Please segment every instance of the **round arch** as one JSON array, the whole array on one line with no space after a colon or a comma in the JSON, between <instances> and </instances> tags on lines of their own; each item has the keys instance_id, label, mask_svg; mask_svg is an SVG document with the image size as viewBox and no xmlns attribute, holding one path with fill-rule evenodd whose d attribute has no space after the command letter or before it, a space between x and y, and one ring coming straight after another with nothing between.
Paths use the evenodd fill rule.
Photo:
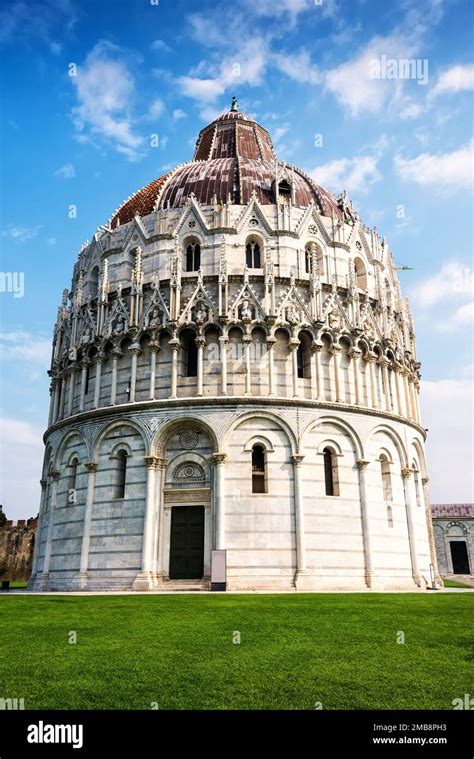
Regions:
<instances>
[{"instance_id":1,"label":"round arch","mask_svg":"<svg viewBox=\"0 0 474 759\"><path fill-rule=\"evenodd\" d=\"M234 429L241 424L249 419L264 418L277 424L286 435L290 444L292 456L298 452L298 441L290 425L283 419L279 416L267 410L253 410L245 412L229 420L221 432L219 438L223 450L225 450L225 442Z\"/></svg>"},{"instance_id":2,"label":"round arch","mask_svg":"<svg viewBox=\"0 0 474 759\"><path fill-rule=\"evenodd\" d=\"M150 447L151 455L163 457L169 439L173 435L186 430L191 429L197 430L208 435L214 452L219 452L219 447L216 432L209 424L195 416L191 417L186 415L181 417L167 420L153 438Z\"/></svg>"},{"instance_id":3,"label":"round arch","mask_svg":"<svg viewBox=\"0 0 474 759\"><path fill-rule=\"evenodd\" d=\"M398 432L386 425L380 424L371 430L367 438L367 444L370 443L378 432L382 432L386 434L391 438L397 449L399 456L402 468L406 468L409 466L409 462L406 449L401 437Z\"/></svg>"},{"instance_id":4,"label":"round arch","mask_svg":"<svg viewBox=\"0 0 474 759\"><path fill-rule=\"evenodd\" d=\"M331 424L338 428L348 436L354 447L355 454L357 459L362 460L364 459L364 448L360 436L352 426L340 418L331 416L323 416L316 420L312 420L303 428L301 436L302 450L304 447L304 442L307 435L312 431L316 431L318 427L324 424Z\"/></svg>"},{"instance_id":5,"label":"round arch","mask_svg":"<svg viewBox=\"0 0 474 759\"><path fill-rule=\"evenodd\" d=\"M96 462L98 461L98 454L101 446L104 440L110 432L114 430L115 428L124 426L129 427L139 434L141 438L145 451L145 455L148 453L149 443L146 432L135 420L125 419L117 419L102 428L96 437L91 447L92 453L91 459Z\"/></svg>"}]
</instances>

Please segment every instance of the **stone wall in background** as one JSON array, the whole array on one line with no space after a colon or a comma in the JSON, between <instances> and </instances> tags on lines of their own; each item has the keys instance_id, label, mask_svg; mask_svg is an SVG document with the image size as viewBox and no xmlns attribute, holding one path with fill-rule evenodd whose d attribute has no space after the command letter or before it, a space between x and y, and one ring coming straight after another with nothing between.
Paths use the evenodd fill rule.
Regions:
<instances>
[{"instance_id":1,"label":"stone wall in background","mask_svg":"<svg viewBox=\"0 0 474 759\"><path fill-rule=\"evenodd\" d=\"M15 581L27 581L31 573L33 556L37 525L37 519L20 520L15 524L11 520L0 525L0 582L4 580Z\"/></svg>"}]
</instances>

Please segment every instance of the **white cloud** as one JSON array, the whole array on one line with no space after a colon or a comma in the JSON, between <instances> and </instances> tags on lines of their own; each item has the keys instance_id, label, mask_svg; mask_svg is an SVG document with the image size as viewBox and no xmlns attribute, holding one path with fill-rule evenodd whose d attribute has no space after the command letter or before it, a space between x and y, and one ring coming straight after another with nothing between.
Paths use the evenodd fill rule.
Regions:
<instances>
[{"instance_id":1,"label":"white cloud","mask_svg":"<svg viewBox=\"0 0 474 759\"><path fill-rule=\"evenodd\" d=\"M148 116L151 118L157 118L162 115L165 109L164 103L159 97L152 102L150 106Z\"/></svg>"},{"instance_id":2,"label":"white cloud","mask_svg":"<svg viewBox=\"0 0 474 759\"><path fill-rule=\"evenodd\" d=\"M399 176L406 181L412 181L418 184L425 185L435 184L438 193L443 193L450 189L471 188L473 179L474 141L472 139L469 143L451 152L434 154L423 153L412 159L407 159L398 154L394 159L394 166Z\"/></svg>"},{"instance_id":3,"label":"white cloud","mask_svg":"<svg viewBox=\"0 0 474 759\"><path fill-rule=\"evenodd\" d=\"M470 326L474 326L474 302L470 302L458 307L449 319L439 323L439 330L449 332L461 327Z\"/></svg>"},{"instance_id":4,"label":"white cloud","mask_svg":"<svg viewBox=\"0 0 474 759\"><path fill-rule=\"evenodd\" d=\"M42 225L40 225L29 227L10 224L6 229L2 231L2 236L9 238L19 243L24 243L36 237L42 228Z\"/></svg>"},{"instance_id":5,"label":"white cloud","mask_svg":"<svg viewBox=\"0 0 474 759\"><path fill-rule=\"evenodd\" d=\"M77 76L70 78L76 88L78 104L73 110L73 117L80 141L87 141L93 138L101 138L132 160L140 157L139 150L143 139L135 133L131 111L135 89L134 79L126 63L118 57L120 49L103 40L94 46L87 56L84 65L77 70Z\"/></svg>"},{"instance_id":6,"label":"white cloud","mask_svg":"<svg viewBox=\"0 0 474 759\"><path fill-rule=\"evenodd\" d=\"M246 0L247 7L258 16L270 18L279 18L283 15L288 15L290 19L294 21L300 13L316 7L316 4L311 0L278 0L278 3L273 0L259 0L257 3L252 0ZM320 5L324 6L324 2Z\"/></svg>"},{"instance_id":7,"label":"white cloud","mask_svg":"<svg viewBox=\"0 0 474 759\"><path fill-rule=\"evenodd\" d=\"M38 513L40 494L39 480L41 476L44 447L42 440L43 430L25 421L3 417L0 421L0 464L2 488L1 501L8 519L30 518Z\"/></svg>"},{"instance_id":8,"label":"white cloud","mask_svg":"<svg viewBox=\"0 0 474 759\"><path fill-rule=\"evenodd\" d=\"M221 96L230 88L234 90L245 85L255 86L261 84L262 78L267 62L267 53L264 41L255 35L243 42L235 56L225 56L218 65L209 63L199 67L201 71L204 67L208 76L203 77L190 75L178 77L177 83L182 93L200 102L211 103Z\"/></svg>"},{"instance_id":9,"label":"white cloud","mask_svg":"<svg viewBox=\"0 0 474 759\"><path fill-rule=\"evenodd\" d=\"M25 332L20 330L10 332L4 331L0 332L0 357L3 361L24 362L30 365L47 370L49 366L51 358L51 339L44 335Z\"/></svg>"},{"instance_id":10,"label":"white cloud","mask_svg":"<svg viewBox=\"0 0 474 759\"><path fill-rule=\"evenodd\" d=\"M474 417L474 384L471 379L461 380L442 379L437 381L421 381L421 402L423 423L428 428L427 449L428 470L430 478L430 497L432 503L446 503L473 502L474 498L473 466L474 450L473 439Z\"/></svg>"},{"instance_id":11,"label":"white cloud","mask_svg":"<svg viewBox=\"0 0 474 759\"><path fill-rule=\"evenodd\" d=\"M378 167L379 162L387 145L387 138L383 135L376 144L370 147L365 154L349 158L340 158L319 166L310 172L313 179L323 187L332 190L337 193L345 189L351 192L364 192L371 185L379 181L382 177Z\"/></svg>"},{"instance_id":12,"label":"white cloud","mask_svg":"<svg viewBox=\"0 0 474 759\"><path fill-rule=\"evenodd\" d=\"M468 65L457 65L453 66L441 73L436 83L430 93L430 97L437 97L441 95L451 94L474 89L474 64Z\"/></svg>"},{"instance_id":13,"label":"white cloud","mask_svg":"<svg viewBox=\"0 0 474 759\"><path fill-rule=\"evenodd\" d=\"M160 39L156 39L151 45L151 49L157 51L170 52L173 50L172 49L164 40Z\"/></svg>"},{"instance_id":14,"label":"white cloud","mask_svg":"<svg viewBox=\"0 0 474 759\"><path fill-rule=\"evenodd\" d=\"M474 269L457 261L451 261L444 264L438 272L424 281L412 290L411 297L418 306L422 308L428 308L449 299L455 298L457 299L474 297Z\"/></svg>"},{"instance_id":15,"label":"white cloud","mask_svg":"<svg viewBox=\"0 0 474 759\"><path fill-rule=\"evenodd\" d=\"M172 117L174 121L182 119L187 118L187 113L181 109L179 108L173 110Z\"/></svg>"},{"instance_id":16,"label":"white cloud","mask_svg":"<svg viewBox=\"0 0 474 759\"><path fill-rule=\"evenodd\" d=\"M54 172L55 176L59 176L66 179L74 178L76 175L74 165L71 163L66 163Z\"/></svg>"},{"instance_id":17,"label":"white cloud","mask_svg":"<svg viewBox=\"0 0 474 759\"><path fill-rule=\"evenodd\" d=\"M309 52L302 48L298 53L293 53L273 54L272 59L278 69L292 79L301 83L318 84L321 80L321 75L316 67L312 64Z\"/></svg>"},{"instance_id":18,"label":"white cloud","mask_svg":"<svg viewBox=\"0 0 474 759\"><path fill-rule=\"evenodd\" d=\"M384 37L376 36L352 58L336 67L325 72L324 79L326 88L334 94L343 107L347 108L352 116L357 116L364 112L371 113L378 113L387 105L389 101L401 95L403 80L399 79L377 79L371 77L373 61L380 61L383 56L396 60L410 58L414 50L414 45L408 41L408 36L395 34Z\"/></svg>"},{"instance_id":19,"label":"white cloud","mask_svg":"<svg viewBox=\"0 0 474 759\"><path fill-rule=\"evenodd\" d=\"M57 56L61 53L63 46L62 44L54 41L53 40L50 44L50 50L52 54Z\"/></svg>"}]
</instances>

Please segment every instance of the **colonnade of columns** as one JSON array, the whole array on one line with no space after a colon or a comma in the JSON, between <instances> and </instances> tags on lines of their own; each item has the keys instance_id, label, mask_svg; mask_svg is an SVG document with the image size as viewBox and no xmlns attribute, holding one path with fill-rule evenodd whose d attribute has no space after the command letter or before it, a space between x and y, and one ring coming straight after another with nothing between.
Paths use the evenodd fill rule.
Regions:
<instances>
[{"instance_id":1,"label":"colonnade of columns","mask_svg":"<svg viewBox=\"0 0 474 759\"><path fill-rule=\"evenodd\" d=\"M312 399L366 407L385 411L421 423L418 376L401 364L370 351L363 355L360 348L354 347L345 352L338 343L329 347L329 375L326 394L322 351L326 348L321 341L315 341L311 347L311 395ZM78 412L84 411L89 372L93 362L96 367L92 409L101 406L101 385L103 373L104 356L100 354L91 359L84 359L79 366L70 368L60 377L53 377L51 385L51 400L48 426L73 413L75 388L78 378L80 382ZM298 374L298 351L300 344L299 338L291 338L288 345L290 372L287 394L295 398L305 397L307 383ZM277 397L277 387L275 351L276 338L268 337L266 343L266 369L263 363L260 372L268 374L268 397ZM220 353L220 378L218 392L224 396L229 395L229 338L222 335L219 339ZM172 338L169 342L171 358L170 399L178 398L179 375L179 353L183 348L178 338ZM200 397L204 395L206 338L199 334L196 338L197 365L196 396ZM252 335L243 335L244 394L252 396ZM148 398L153 401L156 396L157 356L160 350L159 342L152 341L149 346L149 387ZM108 400L102 399L102 405L115 405L117 397L118 360L124 354L116 347L111 354L111 379ZM136 402L138 358L143 350L135 343L130 346L131 360L128 401ZM344 352L349 362L347 369L341 367L341 357ZM67 390L67 408L65 413L66 386ZM366 364L364 371L362 361Z\"/></svg>"}]
</instances>

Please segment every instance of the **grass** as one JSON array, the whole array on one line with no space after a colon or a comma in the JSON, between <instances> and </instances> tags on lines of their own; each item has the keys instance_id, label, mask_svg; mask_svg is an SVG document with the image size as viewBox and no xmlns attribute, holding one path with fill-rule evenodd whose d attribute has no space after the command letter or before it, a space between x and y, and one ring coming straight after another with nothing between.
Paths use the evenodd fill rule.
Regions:
<instances>
[{"instance_id":1,"label":"grass","mask_svg":"<svg viewBox=\"0 0 474 759\"><path fill-rule=\"evenodd\" d=\"M443 578L444 587L451 588L469 588L474 589L472 585L467 584L452 580Z\"/></svg>"},{"instance_id":2,"label":"grass","mask_svg":"<svg viewBox=\"0 0 474 759\"><path fill-rule=\"evenodd\" d=\"M324 709L452 709L452 699L473 691L469 673L472 613L471 594L430 594L362 594L114 596L1 596L0 601L0 697L25 698L25 708L78 709L149 709L157 701L160 709L314 709L315 702L322 702ZM67 642L70 631L77 631L77 645ZM241 645L232 643L235 630L241 633ZM396 644L399 631L405 634L405 644Z\"/></svg>"}]
</instances>

